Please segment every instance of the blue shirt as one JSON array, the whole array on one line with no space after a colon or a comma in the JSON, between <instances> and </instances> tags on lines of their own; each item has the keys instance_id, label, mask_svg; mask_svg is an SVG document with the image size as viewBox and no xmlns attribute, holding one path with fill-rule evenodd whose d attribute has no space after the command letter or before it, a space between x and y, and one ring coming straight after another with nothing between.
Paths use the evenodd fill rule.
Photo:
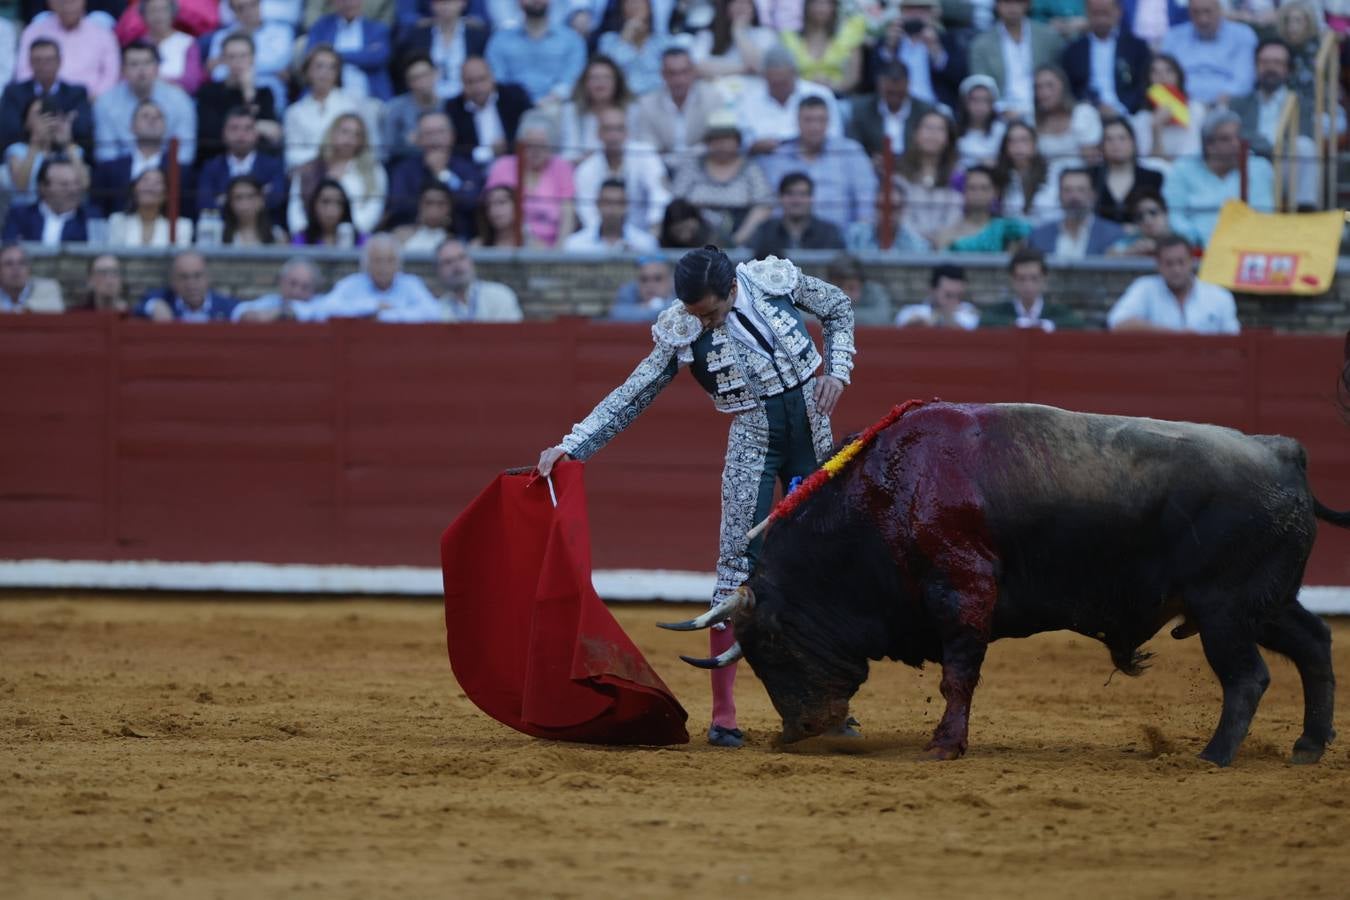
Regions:
<instances>
[{"instance_id":1,"label":"blue shirt","mask_svg":"<svg viewBox=\"0 0 1350 900\"><path fill-rule=\"evenodd\" d=\"M807 160L801 155L799 138L785 141L772 153L762 158L761 166L770 185L776 190L784 176L794 172L804 172L814 182L813 215L836 225L842 232L855 222L871 223L874 219L877 182L873 165L860 144L849 138L827 137L821 153L813 160Z\"/></svg>"},{"instance_id":2,"label":"blue shirt","mask_svg":"<svg viewBox=\"0 0 1350 900\"><path fill-rule=\"evenodd\" d=\"M1240 199L1241 185L1239 171L1235 168L1222 178L1215 175L1201 158L1186 157L1178 159L1164 181L1162 193L1168 207L1170 225L1175 232L1202 245L1207 243L1217 221L1219 210L1228 199ZM1248 204L1257 211L1270 212L1274 211L1273 196L1274 171L1270 161L1251 154L1248 158Z\"/></svg>"},{"instance_id":3,"label":"blue shirt","mask_svg":"<svg viewBox=\"0 0 1350 900\"><path fill-rule=\"evenodd\" d=\"M306 321L323 321L330 318L374 318L383 322L443 322L442 310L419 277L401 272L397 274L386 290L380 290L366 272L359 272L342 278L326 296L316 299L303 307L296 306L294 310L298 319Z\"/></svg>"},{"instance_id":4,"label":"blue shirt","mask_svg":"<svg viewBox=\"0 0 1350 900\"><path fill-rule=\"evenodd\" d=\"M95 136L95 160L103 162L134 154L135 142L132 127L132 119L139 102L126 82L122 80L94 103ZM196 155L197 121L196 109L187 94L179 88L162 81L157 81L152 88L150 100L156 104L164 115L166 126L165 140L176 137L179 141L179 162L190 166Z\"/></svg>"},{"instance_id":5,"label":"blue shirt","mask_svg":"<svg viewBox=\"0 0 1350 900\"><path fill-rule=\"evenodd\" d=\"M569 96L586 63L586 46L580 36L570 28L553 25L537 40L530 38L523 27L494 32L487 45L486 59L498 83L517 83L524 87L534 101L538 102L551 93L561 100Z\"/></svg>"},{"instance_id":6,"label":"blue shirt","mask_svg":"<svg viewBox=\"0 0 1350 900\"><path fill-rule=\"evenodd\" d=\"M1188 96L1212 105L1220 96L1239 97L1252 93L1255 81L1254 54L1258 40L1254 31L1245 24L1224 20L1212 40L1206 40L1197 35L1191 22L1172 27L1162 39L1160 51L1177 58L1185 72Z\"/></svg>"}]
</instances>

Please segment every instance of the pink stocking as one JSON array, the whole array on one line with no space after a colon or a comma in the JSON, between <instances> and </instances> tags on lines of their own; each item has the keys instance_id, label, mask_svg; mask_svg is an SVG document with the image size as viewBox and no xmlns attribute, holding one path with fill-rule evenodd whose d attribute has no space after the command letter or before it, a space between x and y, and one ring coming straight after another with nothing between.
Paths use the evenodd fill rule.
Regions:
<instances>
[{"instance_id":1,"label":"pink stocking","mask_svg":"<svg viewBox=\"0 0 1350 900\"><path fill-rule=\"evenodd\" d=\"M734 695L734 686L737 664L734 663L724 668L711 670L712 702L712 724L726 728L736 728L736 711ZM724 630L713 629L709 632L711 656L716 656L729 649L735 641L734 629L728 624Z\"/></svg>"}]
</instances>

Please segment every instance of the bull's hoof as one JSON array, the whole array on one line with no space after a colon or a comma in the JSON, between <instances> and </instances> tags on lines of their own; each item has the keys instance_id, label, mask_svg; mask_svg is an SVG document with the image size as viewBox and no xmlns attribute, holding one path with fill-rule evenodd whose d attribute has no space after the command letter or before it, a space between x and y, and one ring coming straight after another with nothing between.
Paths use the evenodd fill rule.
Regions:
<instances>
[{"instance_id":1,"label":"bull's hoof","mask_svg":"<svg viewBox=\"0 0 1350 900\"><path fill-rule=\"evenodd\" d=\"M1304 737L1300 737L1296 742L1293 749L1292 763L1296 765L1307 765L1319 762L1325 751L1325 745L1315 740Z\"/></svg>"},{"instance_id":2,"label":"bull's hoof","mask_svg":"<svg viewBox=\"0 0 1350 900\"><path fill-rule=\"evenodd\" d=\"M1205 760L1221 768L1227 767L1231 764L1233 757L1233 753L1225 753L1208 748L1198 755L1200 759Z\"/></svg>"},{"instance_id":3,"label":"bull's hoof","mask_svg":"<svg viewBox=\"0 0 1350 900\"><path fill-rule=\"evenodd\" d=\"M965 749L958 747L930 745L926 748L925 758L930 761L950 761L958 759L963 755Z\"/></svg>"}]
</instances>

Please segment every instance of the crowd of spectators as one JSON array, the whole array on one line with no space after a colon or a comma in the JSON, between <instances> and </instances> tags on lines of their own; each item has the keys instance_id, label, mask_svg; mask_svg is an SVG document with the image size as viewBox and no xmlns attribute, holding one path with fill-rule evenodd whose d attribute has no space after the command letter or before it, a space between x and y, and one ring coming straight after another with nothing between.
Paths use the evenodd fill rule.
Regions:
<instances>
[{"instance_id":1,"label":"crowd of spectators","mask_svg":"<svg viewBox=\"0 0 1350 900\"><path fill-rule=\"evenodd\" d=\"M498 305L462 293L453 301L400 281L399 253L471 247L534 247L588 254L644 254L713 242L763 255L815 249L905 253L1037 251L1060 259L1156 253L1175 234L1203 248L1223 202L1242 193L1258 209L1272 209L1278 177L1300 207L1316 207L1320 194L1314 141L1314 59L1324 32L1345 33L1350 20L1315 0L834 0L99 0L47 0L46 10L24 3L27 20L0 26L0 178L6 242L146 247L280 245L362 247L362 278L314 298L247 307L246 316L429 318L461 319ZM170 289L134 304L136 312L158 318L227 318L240 308L192 285L200 254L179 253ZM973 311L939 303L951 293L950 274L935 282L931 302L901 308L901 317L969 321ZM670 293L649 272L615 315L634 315ZM1298 141L1276 141L1279 113L1288 97L1299 99ZM1342 127L1340 105L1322 127Z\"/></svg>"}]
</instances>

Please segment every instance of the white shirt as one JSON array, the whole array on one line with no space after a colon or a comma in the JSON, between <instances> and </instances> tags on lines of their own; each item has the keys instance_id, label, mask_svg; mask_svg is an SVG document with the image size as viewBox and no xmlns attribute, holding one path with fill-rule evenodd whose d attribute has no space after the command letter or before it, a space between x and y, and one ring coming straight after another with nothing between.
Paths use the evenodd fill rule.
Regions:
<instances>
[{"instance_id":1,"label":"white shirt","mask_svg":"<svg viewBox=\"0 0 1350 900\"><path fill-rule=\"evenodd\" d=\"M1084 259L1087 255L1088 241L1094 217L1090 215L1083 220L1077 236L1071 235L1064 221L1060 224L1054 252L1056 256L1071 259Z\"/></svg>"},{"instance_id":2,"label":"white shirt","mask_svg":"<svg viewBox=\"0 0 1350 900\"><path fill-rule=\"evenodd\" d=\"M138 148L132 152L132 163L130 177L133 182L148 170L160 167L162 160L162 152L157 152L148 156L143 156Z\"/></svg>"},{"instance_id":3,"label":"white shirt","mask_svg":"<svg viewBox=\"0 0 1350 900\"><path fill-rule=\"evenodd\" d=\"M505 141L505 134L498 108L498 93L494 90L482 108L466 99L465 108L473 115L477 139L477 146L474 153L474 160L483 166L496 158L492 148L497 141Z\"/></svg>"},{"instance_id":4,"label":"white shirt","mask_svg":"<svg viewBox=\"0 0 1350 900\"><path fill-rule=\"evenodd\" d=\"M1023 22L1021 42L1014 41L1005 26L1001 23L997 26L1004 64L1005 80L1002 98L1006 107L1030 114L1034 109L1033 61L1030 23Z\"/></svg>"},{"instance_id":5,"label":"white shirt","mask_svg":"<svg viewBox=\"0 0 1350 900\"><path fill-rule=\"evenodd\" d=\"M737 298L732 307L733 311L738 311L749 319L757 331L771 347L777 347L778 342L772 329L755 308L750 298L750 290L740 289L737 293ZM744 325L738 316L729 313L725 321L725 328L742 344L761 356L772 359L771 354L765 350L759 341Z\"/></svg>"},{"instance_id":6,"label":"white shirt","mask_svg":"<svg viewBox=\"0 0 1350 900\"><path fill-rule=\"evenodd\" d=\"M362 20L359 16L351 21L345 21L338 17L333 45L335 51L360 51L365 45ZM356 97L365 97L369 95L369 85L367 76L358 66L351 64L342 64L342 90Z\"/></svg>"},{"instance_id":7,"label":"white shirt","mask_svg":"<svg viewBox=\"0 0 1350 900\"><path fill-rule=\"evenodd\" d=\"M920 41L912 39L907 35L902 35L898 48L897 55L900 61L905 65L909 75L909 95L931 104L937 102L932 84L931 69L932 62L927 45Z\"/></svg>"},{"instance_id":8,"label":"white shirt","mask_svg":"<svg viewBox=\"0 0 1350 900\"><path fill-rule=\"evenodd\" d=\"M1287 88L1281 86L1268 98L1258 89L1254 94L1258 108L1258 133L1274 146L1279 122L1279 118L1287 93Z\"/></svg>"},{"instance_id":9,"label":"white shirt","mask_svg":"<svg viewBox=\"0 0 1350 900\"><path fill-rule=\"evenodd\" d=\"M577 218L583 227L598 224L600 218L597 203L602 183L607 179L616 178L624 180L628 201L628 220L642 227L654 230L660 227L667 206L671 199L665 167L657 151L652 145L632 140L625 146L623 160L618 170L612 170L603 152L592 154L576 166L574 174L575 206Z\"/></svg>"},{"instance_id":10,"label":"white shirt","mask_svg":"<svg viewBox=\"0 0 1350 900\"><path fill-rule=\"evenodd\" d=\"M1153 49L1157 48L1170 26L1167 0L1138 0L1132 30L1136 36L1148 43Z\"/></svg>"},{"instance_id":11,"label":"white shirt","mask_svg":"<svg viewBox=\"0 0 1350 900\"><path fill-rule=\"evenodd\" d=\"M249 153L246 157L239 159L231 155L226 157L230 178L242 176L250 175L256 159L256 151Z\"/></svg>"},{"instance_id":12,"label":"white shirt","mask_svg":"<svg viewBox=\"0 0 1350 900\"><path fill-rule=\"evenodd\" d=\"M292 170L316 157L325 131L338 116L348 113L361 113L357 100L342 89L334 89L322 103L309 94L287 108L284 121L285 159L287 170ZM379 134L379 130L372 130L367 122L368 133Z\"/></svg>"},{"instance_id":13,"label":"white shirt","mask_svg":"<svg viewBox=\"0 0 1350 900\"><path fill-rule=\"evenodd\" d=\"M792 94L781 104L769 95L767 86L761 81L749 87L742 93L738 106L738 120L741 124L743 138L746 145L765 138L787 140L798 136L797 107L801 99L808 96L816 96L824 100L829 111L828 136L843 137L842 123L833 92L821 85L798 78Z\"/></svg>"},{"instance_id":14,"label":"white shirt","mask_svg":"<svg viewBox=\"0 0 1350 900\"><path fill-rule=\"evenodd\" d=\"M44 203L39 204L39 210L43 217L43 229L41 243L46 246L56 246L61 243L63 230L67 221L75 215L75 209L59 215L53 211Z\"/></svg>"},{"instance_id":15,"label":"white shirt","mask_svg":"<svg viewBox=\"0 0 1350 900\"><path fill-rule=\"evenodd\" d=\"M1117 32L1113 31L1106 39L1100 39L1088 31L1090 54L1090 84L1096 91L1100 101L1114 107L1122 115L1127 115L1128 111L1120 101L1115 91L1115 59L1117 44Z\"/></svg>"},{"instance_id":16,"label":"white shirt","mask_svg":"<svg viewBox=\"0 0 1350 900\"><path fill-rule=\"evenodd\" d=\"M444 310L445 320L451 322L519 322L523 317L516 293L507 285L495 282L474 280L462 301L447 293L437 300Z\"/></svg>"},{"instance_id":17,"label":"white shirt","mask_svg":"<svg viewBox=\"0 0 1350 900\"><path fill-rule=\"evenodd\" d=\"M901 308L896 316L895 323L898 327L918 322L936 323L937 315L931 304L927 303L907 305ZM953 317L957 326L962 330L974 330L978 327L979 319L979 312L972 304L964 302L958 306Z\"/></svg>"},{"instance_id":18,"label":"white shirt","mask_svg":"<svg viewBox=\"0 0 1350 900\"><path fill-rule=\"evenodd\" d=\"M1107 318L1107 326L1113 329L1125 320L1140 319L1170 330L1209 334L1238 334L1240 330L1233 296L1227 289L1195 279L1184 303L1180 303L1159 274L1137 278L1111 309Z\"/></svg>"},{"instance_id":19,"label":"white shirt","mask_svg":"<svg viewBox=\"0 0 1350 900\"><path fill-rule=\"evenodd\" d=\"M1037 297L1029 310L1025 309L1019 299L1013 297L1011 301L1017 314L1014 323L1016 328L1026 328L1039 329L1047 333L1053 332L1056 326L1053 321L1042 318L1044 307L1044 297Z\"/></svg>"},{"instance_id":20,"label":"white shirt","mask_svg":"<svg viewBox=\"0 0 1350 900\"><path fill-rule=\"evenodd\" d=\"M671 150L676 151L686 150L688 146L687 134L688 130L688 123L683 112L675 103L668 90L661 90L659 100L671 126L673 136ZM693 89L691 85L690 93L686 97L686 105L692 100Z\"/></svg>"},{"instance_id":21,"label":"white shirt","mask_svg":"<svg viewBox=\"0 0 1350 900\"><path fill-rule=\"evenodd\" d=\"M656 240L650 233L625 222L621 240L607 240L600 236L598 223L587 226L567 237L562 248L568 252L591 253L645 253L657 251L658 247Z\"/></svg>"},{"instance_id":22,"label":"white shirt","mask_svg":"<svg viewBox=\"0 0 1350 900\"><path fill-rule=\"evenodd\" d=\"M462 92L462 78L461 69L466 56L465 27L461 19L447 41L437 24L432 27L431 35L430 56L438 72L436 94L443 100L456 96Z\"/></svg>"},{"instance_id":23,"label":"white shirt","mask_svg":"<svg viewBox=\"0 0 1350 900\"><path fill-rule=\"evenodd\" d=\"M883 99L878 99L877 104L878 111L882 121L884 133L889 140L893 153L898 155L905 150L905 127L911 112L912 104L907 98L898 112L892 112Z\"/></svg>"}]
</instances>

